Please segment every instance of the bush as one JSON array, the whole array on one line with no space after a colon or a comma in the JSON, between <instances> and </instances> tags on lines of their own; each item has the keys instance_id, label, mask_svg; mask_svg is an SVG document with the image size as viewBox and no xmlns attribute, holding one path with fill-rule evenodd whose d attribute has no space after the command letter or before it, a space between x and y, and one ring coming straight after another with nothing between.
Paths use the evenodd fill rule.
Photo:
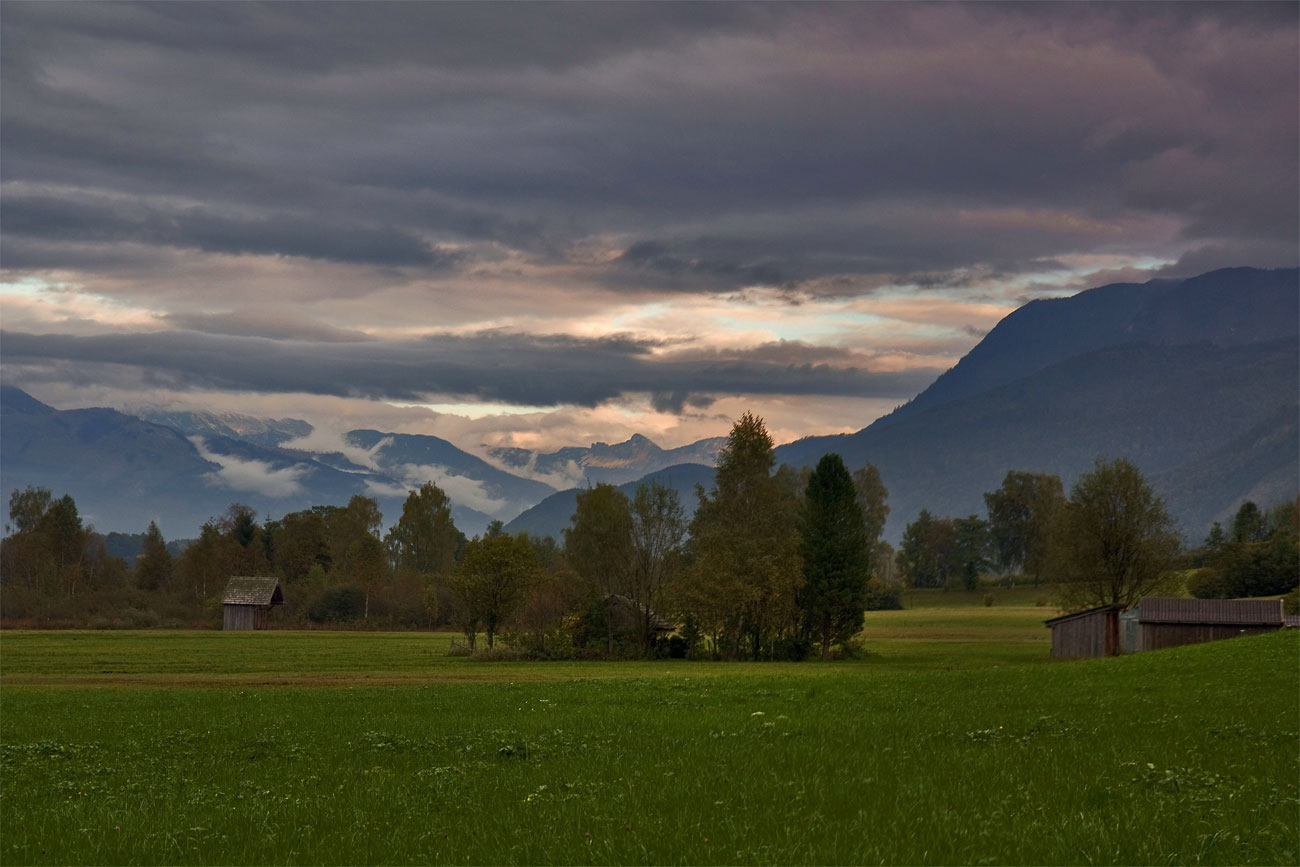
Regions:
<instances>
[{"instance_id":1,"label":"bush","mask_svg":"<svg viewBox=\"0 0 1300 867\"><path fill-rule=\"evenodd\" d=\"M993 593L984 593L982 599L983 604L985 607L989 607L993 606L995 599Z\"/></svg>"},{"instance_id":2,"label":"bush","mask_svg":"<svg viewBox=\"0 0 1300 867\"><path fill-rule=\"evenodd\" d=\"M365 594L359 589L346 584L324 590L309 606L306 613L307 618L314 623L339 622L359 619L363 615L365 607Z\"/></svg>"},{"instance_id":3,"label":"bush","mask_svg":"<svg viewBox=\"0 0 1300 867\"><path fill-rule=\"evenodd\" d=\"M1300 588L1297 588L1283 596L1283 609L1285 614L1292 615L1300 614Z\"/></svg>"},{"instance_id":4,"label":"bush","mask_svg":"<svg viewBox=\"0 0 1300 867\"><path fill-rule=\"evenodd\" d=\"M867 582L866 610L903 610L901 585L887 583L873 575Z\"/></svg>"},{"instance_id":5,"label":"bush","mask_svg":"<svg viewBox=\"0 0 1300 867\"><path fill-rule=\"evenodd\" d=\"M476 650L469 656L470 661L481 662L498 662L521 661L528 659L528 655L521 651L506 647L497 646L492 648L483 647Z\"/></svg>"},{"instance_id":6,"label":"bush","mask_svg":"<svg viewBox=\"0 0 1300 867\"><path fill-rule=\"evenodd\" d=\"M871 653L866 648L862 639L855 637L842 642L831 649L830 657L834 660L853 660L865 658Z\"/></svg>"},{"instance_id":7,"label":"bush","mask_svg":"<svg viewBox=\"0 0 1300 867\"><path fill-rule=\"evenodd\" d=\"M1191 596L1199 599L1230 598L1234 595L1225 575L1220 570L1209 567L1205 567L1192 571L1186 579L1186 589Z\"/></svg>"},{"instance_id":8,"label":"bush","mask_svg":"<svg viewBox=\"0 0 1300 867\"><path fill-rule=\"evenodd\" d=\"M800 636L788 636L776 640L772 645L771 660L776 661L800 661L807 658L812 649L812 643L807 639Z\"/></svg>"}]
</instances>

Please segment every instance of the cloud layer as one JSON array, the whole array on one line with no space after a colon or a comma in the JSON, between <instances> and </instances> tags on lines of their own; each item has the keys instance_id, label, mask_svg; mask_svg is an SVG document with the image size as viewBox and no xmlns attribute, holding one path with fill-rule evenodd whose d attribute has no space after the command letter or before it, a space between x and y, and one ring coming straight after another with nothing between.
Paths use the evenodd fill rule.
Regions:
<instances>
[{"instance_id":1,"label":"cloud layer","mask_svg":"<svg viewBox=\"0 0 1300 867\"><path fill-rule=\"evenodd\" d=\"M170 4L8 2L0 29L0 248L6 376L29 386L114 388L120 404L143 387L414 401L443 396L535 406L586 407L635 402L647 413L687 417L737 394L863 401L845 430L865 425L873 402L906 400L1020 301L1120 279L1194 273L1225 265L1289 266L1297 263L1300 45L1294 9L1286 4Z\"/></svg>"}]
</instances>

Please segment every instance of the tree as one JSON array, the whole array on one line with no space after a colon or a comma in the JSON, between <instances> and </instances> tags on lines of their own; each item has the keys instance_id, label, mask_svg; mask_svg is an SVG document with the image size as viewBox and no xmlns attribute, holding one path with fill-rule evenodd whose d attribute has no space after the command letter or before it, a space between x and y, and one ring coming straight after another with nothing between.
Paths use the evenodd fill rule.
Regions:
<instances>
[{"instance_id":1,"label":"tree","mask_svg":"<svg viewBox=\"0 0 1300 867\"><path fill-rule=\"evenodd\" d=\"M1007 574L1015 574L1023 569L1037 576L1042 568L1048 541L1048 531L1053 517L1065 500L1062 483L1056 475L1008 471L998 491L984 493L991 544L998 564Z\"/></svg>"},{"instance_id":2,"label":"tree","mask_svg":"<svg viewBox=\"0 0 1300 867\"><path fill-rule=\"evenodd\" d=\"M466 546L464 554L448 585L456 599L460 620L471 648L475 645L476 633L481 627L486 634L489 648L494 647L494 639L502 624L517 608L538 572L536 554L528 540L505 534L472 539Z\"/></svg>"},{"instance_id":3,"label":"tree","mask_svg":"<svg viewBox=\"0 0 1300 867\"><path fill-rule=\"evenodd\" d=\"M960 573L963 585L968 591L978 588L980 574L989 567L989 528L987 523L976 515L971 515L963 519L956 519L953 523L954 532L956 568Z\"/></svg>"},{"instance_id":4,"label":"tree","mask_svg":"<svg viewBox=\"0 0 1300 867\"><path fill-rule=\"evenodd\" d=\"M364 533L351 544L345 556L344 567L351 584L359 588L364 594L363 620L368 620L371 595L384 583L388 570L388 561L385 549L381 541L369 533Z\"/></svg>"},{"instance_id":5,"label":"tree","mask_svg":"<svg viewBox=\"0 0 1300 867\"><path fill-rule=\"evenodd\" d=\"M976 589L980 575L988 566L988 528L986 523L975 514L962 519L936 518L923 508L915 521L908 525L896 558L897 567L904 580L915 587L954 587L959 580L966 589Z\"/></svg>"},{"instance_id":6,"label":"tree","mask_svg":"<svg viewBox=\"0 0 1300 867\"><path fill-rule=\"evenodd\" d=\"M1263 541L1267 534L1265 516L1253 501L1246 500L1239 508L1234 517L1233 524L1232 541L1236 543L1250 543Z\"/></svg>"},{"instance_id":7,"label":"tree","mask_svg":"<svg viewBox=\"0 0 1300 867\"><path fill-rule=\"evenodd\" d=\"M305 581L314 568L327 569L331 564L330 548L325 520L318 511L304 510L285 514L274 531L273 565L289 584Z\"/></svg>"},{"instance_id":8,"label":"tree","mask_svg":"<svg viewBox=\"0 0 1300 867\"><path fill-rule=\"evenodd\" d=\"M803 584L798 594L805 636L819 641L822 658L827 658L831 644L845 641L861 630L866 602L866 587L871 565L871 542L854 482L839 455L832 453L822 457L808 480L800 526Z\"/></svg>"},{"instance_id":9,"label":"tree","mask_svg":"<svg viewBox=\"0 0 1300 867\"><path fill-rule=\"evenodd\" d=\"M715 650L731 658L739 657L746 644L754 658L773 651L775 638L794 633L799 623L796 593L802 581L797 523L798 475L786 468L772 474L774 459L772 441L761 419L747 412L735 424L719 456L711 495L698 487L699 506L691 523L689 548L693 560L682 592L683 609L713 638Z\"/></svg>"},{"instance_id":10,"label":"tree","mask_svg":"<svg viewBox=\"0 0 1300 867\"><path fill-rule=\"evenodd\" d=\"M946 587L948 582L947 564L950 558L946 551L955 545L955 536L950 521L937 520L927 509L922 509L915 520L907 525L896 556L896 567L903 581L914 587Z\"/></svg>"},{"instance_id":11,"label":"tree","mask_svg":"<svg viewBox=\"0 0 1300 867\"><path fill-rule=\"evenodd\" d=\"M565 529L565 554L570 564L583 581L599 595L603 605L610 595L626 593L631 585L634 562L633 516L626 495L612 485L601 483L577 494L577 503L570 527ZM614 650L614 628L611 618L606 617L607 652L612 655Z\"/></svg>"},{"instance_id":12,"label":"tree","mask_svg":"<svg viewBox=\"0 0 1300 867\"><path fill-rule=\"evenodd\" d=\"M199 538L189 545L181 554L174 570L182 586L187 589L199 600L205 600L222 589L230 577L241 572L239 565L247 553L233 537L224 532L220 523L214 519L208 521L201 527Z\"/></svg>"},{"instance_id":13,"label":"tree","mask_svg":"<svg viewBox=\"0 0 1300 867\"><path fill-rule=\"evenodd\" d=\"M461 537L452 520L450 500L437 485L427 481L418 491L410 492L404 504L401 517L388 533L385 540L394 564L400 570L429 578L450 574L455 565L455 556Z\"/></svg>"},{"instance_id":14,"label":"tree","mask_svg":"<svg viewBox=\"0 0 1300 867\"><path fill-rule=\"evenodd\" d=\"M1165 584L1165 575L1181 545L1162 499L1154 493L1136 466L1124 458L1108 462L1098 459L1093 470L1081 476L1071 490L1070 497L1051 525L1048 566L1058 584L1059 595L1065 608L1076 610L1110 603L1130 607Z\"/></svg>"},{"instance_id":15,"label":"tree","mask_svg":"<svg viewBox=\"0 0 1300 867\"><path fill-rule=\"evenodd\" d=\"M655 481L638 485L631 507L634 560L627 594L638 607L641 616L640 643L643 656L649 653L654 635L651 628L652 609L660 608L664 591L677 577L682 561L682 545L686 529L682 508L676 491Z\"/></svg>"},{"instance_id":16,"label":"tree","mask_svg":"<svg viewBox=\"0 0 1300 867\"><path fill-rule=\"evenodd\" d=\"M888 492L876 467L869 463L864 467L859 469L853 473L853 484L855 488L858 503L862 511L865 530L869 545L874 549L881 538L890 510L887 504Z\"/></svg>"},{"instance_id":17,"label":"tree","mask_svg":"<svg viewBox=\"0 0 1300 867\"><path fill-rule=\"evenodd\" d=\"M9 504L10 523L7 529L17 533L28 533L36 530L42 518L49 509L52 499L52 493L47 489L33 486L29 486L21 491L15 489L11 494Z\"/></svg>"},{"instance_id":18,"label":"tree","mask_svg":"<svg viewBox=\"0 0 1300 867\"><path fill-rule=\"evenodd\" d=\"M330 548L330 559L332 564L342 564L350 547L366 535L377 537L382 523L382 514L375 499L354 494L345 507L330 506L317 508L325 522Z\"/></svg>"},{"instance_id":19,"label":"tree","mask_svg":"<svg viewBox=\"0 0 1300 867\"><path fill-rule=\"evenodd\" d=\"M135 565L136 584L140 589L154 591L161 589L170 589L173 567L172 558L166 547L166 543L156 523L151 520L142 544L142 549Z\"/></svg>"}]
</instances>

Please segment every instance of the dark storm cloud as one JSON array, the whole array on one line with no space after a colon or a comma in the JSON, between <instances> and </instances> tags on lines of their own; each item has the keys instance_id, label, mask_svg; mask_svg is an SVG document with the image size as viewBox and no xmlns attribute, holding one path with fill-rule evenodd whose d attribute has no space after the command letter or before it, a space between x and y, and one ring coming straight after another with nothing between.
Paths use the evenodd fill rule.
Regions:
<instances>
[{"instance_id":1,"label":"dark storm cloud","mask_svg":"<svg viewBox=\"0 0 1300 867\"><path fill-rule=\"evenodd\" d=\"M248 218L218 214L199 207L160 209L134 201L18 195L7 195L0 216L0 230L9 236L36 237L49 241L104 242L120 241L234 254L270 254L294 256L346 263L362 263L391 266L416 265L438 268L451 266L461 257L432 247L417 237L393 228L352 225L290 214Z\"/></svg>"},{"instance_id":2,"label":"dark storm cloud","mask_svg":"<svg viewBox=\"0 0 1300 867\"><path fill-rule=\"evenodd\" d=\"M589 268L596 283L706 292L845 274L892 274L1110 250L1147 254L1264 240L1294 251L1297 234L1297 42L1294 9L1287 4L830 4L9 4L3 22L0 178L49 187L43 220L27 213L27 241L67 246L84 237L422 269L445 268L440 240L502 244L543 261L556 261L572 242L607 232L634 239L621 258ZM144 201L78 213L67 190L135 197L170 195L205 203L201 213L154 221ZM1141 222L1155 216L1177 224L1172 243Z\"/></svg>"},{"instance_id":3,"label":"dark storm cloud","mask_svg":"<svg viewBox=\"0 0 1300 867\"><path fill-rule=\"evenodd\" d=\"M277 340L182 332L90 336L6 332L2 336L6 363L36 370L58 367L63 371L109 366L138 368L172 387L272 392L294 392L418 401L432 394L449 394L518 404L595 406L629 393L652 393L657 407L707 406L712 394L793 394L904 398L913 394L935 377L936 370L915 370L904 373L874 373L863 368L768 360L762 350L709 357L657 357L655 342L622 337L595 339L488 332L395 342L333 342Z\"/></svg>"}]
</instances>

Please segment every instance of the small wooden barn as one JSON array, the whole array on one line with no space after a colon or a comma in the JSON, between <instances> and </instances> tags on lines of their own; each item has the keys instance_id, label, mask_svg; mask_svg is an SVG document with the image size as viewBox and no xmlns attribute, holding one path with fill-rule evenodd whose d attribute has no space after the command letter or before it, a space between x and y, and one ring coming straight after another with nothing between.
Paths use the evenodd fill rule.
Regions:
<instances>
[{"instance_id":1,"label":"small wooden barn","mask_svg":"<svg viewBox=\"0 0 1300 867\"><path fill-rule=\"evenodd\" d=\"M1159 649L1279 630L1284 624L1281 600L1232 600L1143 597L1136 608L1126 611L1119 605L1103 606L1058 617L1045 622L1052 635L1051 654L1053 658L1085 658Z\"/></svg>"},{"instance_id":2,"label":"small wooden barn","mask_svg":"<svg viewBox=\"0 0 1300 867\"><path fill-rule=\"evenodd\" d=\"M223 630L258 630L267 628L270 612L273 606L285 604L278 579L273 577L253 577L237 576L231 578L222 598L223 610Z\"/></svg>"},{"instance_id":3,"label":"small wooden barn","mask_svg":"<svg viewBox=\"0 0 1300 867\"><path fill-rule=\"evenodd\" d=\"M675 627L648 607L621 594L610 594L605 597L606 615L612 622L616 636L625 640L638 640L643 623L648 619L649 629L657 636L672 632Z\"/></svg>"},{"instance_id":4,"label":"small wooden barn","mask_svg":"<svg viewBox=\"0 0 1300 867\"><path fill-rule=\"evenodd\" d=\"M1069 614L1046 621L1045 625L1051 629L1051 654L1053 658L1068 659L1116 655L1121 651L1119 618L1123 607L1119 605L1107 605Z\"/></svg>"},{"instance_id":5,"label":"small wooden barn","mask_svg":"<svg viewBox=\"0 0 1300 867\"><path fill-rule=\"evenodd\" d=\"M1279 630L1284 626L1282 600L1234 600L1143 597L1138 606L1142 650L1152 650Z\"/></svg>"}]
</instances>

